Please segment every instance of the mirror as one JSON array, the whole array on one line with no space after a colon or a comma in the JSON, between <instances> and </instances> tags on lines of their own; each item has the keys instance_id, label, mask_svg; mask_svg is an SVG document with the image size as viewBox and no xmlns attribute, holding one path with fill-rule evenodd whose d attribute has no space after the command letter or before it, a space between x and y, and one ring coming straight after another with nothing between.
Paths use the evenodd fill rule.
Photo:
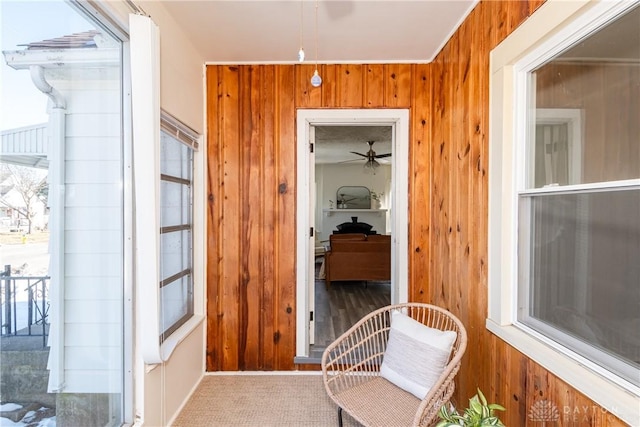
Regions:
<instances>
[{"instance_id":1,"label":"mirror","mask_svg":"<svg viewBox=\"0 0 640 427\"><path fill-rule=\"evenodd\" d=\"M336 195L337 205L337 209L370 209L371 205L370 196L371 198L370 191L367 187L361 186L343 186L338 188Z\"/></svg>"}]
</instances>

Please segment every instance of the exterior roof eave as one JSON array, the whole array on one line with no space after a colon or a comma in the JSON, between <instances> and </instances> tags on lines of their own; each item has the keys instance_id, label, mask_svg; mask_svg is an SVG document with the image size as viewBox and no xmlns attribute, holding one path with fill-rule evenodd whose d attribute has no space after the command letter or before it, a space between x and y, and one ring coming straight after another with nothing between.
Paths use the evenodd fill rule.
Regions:
<instances>
[{"instance_id":1,"label":"exterior roof eave","mask_svg":"<svg viewBox=\"0 0 640 427\"><path fill-rule=\"evenodd\" d=\"M3 51L7 65L17 70L23 69L27 69L31 66L41 66L44 68L60 68L64 67L85 68L108 67L120 67L120 48L100 48L98 49L66 49L32 50Z\"/></svg>"}]
</instances>

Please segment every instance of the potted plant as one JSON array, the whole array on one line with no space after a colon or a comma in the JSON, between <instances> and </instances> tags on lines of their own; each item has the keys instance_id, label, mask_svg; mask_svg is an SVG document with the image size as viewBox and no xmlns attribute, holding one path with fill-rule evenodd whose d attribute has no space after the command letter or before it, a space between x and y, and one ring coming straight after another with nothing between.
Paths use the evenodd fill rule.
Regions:
<instances>
[{"instance_id":1,"label":"potted plant","mask_svg":"<svg viewBox=\"0 0 640 427\"><path fill-rule=\"evenodd\" d=\"M381 205L381 199L384 194L385 193L378 193L373 190L370 191L371 197L371 209L380 209Z\"/></svg>"},{"instance_id":2,"label":"potted plant","mask_svg":"<svg viewBox=\"0 0 640 427\"><path fill-rule=\"evenodd\" d=\"M464 410L463 415L460 415L456 409L451 406L447 409L447 405L443 405L439 411L438 415L441 420L435 427L452 427L456 426L473 427L498 426L505 426L494 413L495 410L505 411L505 408L498 404L488 404L486 398L478 388L478 393L469 400L469 407Z\"/></svg>"}]
</instances>

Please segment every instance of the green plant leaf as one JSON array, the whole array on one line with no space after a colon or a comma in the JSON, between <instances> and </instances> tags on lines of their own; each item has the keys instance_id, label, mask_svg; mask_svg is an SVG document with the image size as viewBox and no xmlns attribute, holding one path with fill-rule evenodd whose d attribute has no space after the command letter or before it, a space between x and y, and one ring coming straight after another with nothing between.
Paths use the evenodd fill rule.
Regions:
<instances>
[{"instance_id":1,"label":"green plant leaf","mask_svg":"<svg viewBox=\"0 0 640 427\"><path fill-rule=\"evenodd\" d=\"M477 391L477 395L479 398L479 399L483 406L487 406L487 401L484 395L478 387Z\"/></svg>"},{"instance_id":2,"label":"green plant leaf","mask_svg":"<svg viewBox=\"0 0 640 427\"><path fill-rule=\"evenodd\" d=\"M483 412L483 408L482 406L475 396L470 401L470 407L476 415L477 414L482 414Z\"/></svg>"},{"instance_id":3,"label":"green plant leaf","mask_svg":"<svg viewBox=\"0 0 640 427\"><path fill-rule=\"evenodd\" d=\"M501 426L505 426L493 412L495 410L506 410L503 406L494 403L488 404L486 398L478 388L478 393L469 400L469 407L464 410L461 416L453 406L443 405L439 410L438 415L442 421L437 424L437 427L478 427Z\"/></svg>"}]
</instances>

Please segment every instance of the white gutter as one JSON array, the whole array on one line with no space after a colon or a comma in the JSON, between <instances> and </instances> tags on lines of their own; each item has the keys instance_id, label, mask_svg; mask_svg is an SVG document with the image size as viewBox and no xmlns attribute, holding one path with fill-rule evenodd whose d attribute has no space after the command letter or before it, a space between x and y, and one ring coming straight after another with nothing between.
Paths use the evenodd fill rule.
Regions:
<instances>
[{"instance_id":1,"label":"white gutter","mask_svg":"<svg viewBox=\"0 0 640 427\"><path fill-rule=\"evenodd\" d=\"M48 365L50 371L48 387L48 392L62 392L65 386L64 356L65 352L64 331L65 296L64 287L65 279L64 257L65 243L64 239L65 231L65 168L65 127L66 101L62 94L48 83L44 75L44 68L38 64L29 66L32 81L36 87L50 98L53 104L50 114L49 124L50 140L48 149L49 169L49 202L50 214L49 227L52 232L50 237L49 246L50 260L49 273L50 277L51 325L49 340L50 351Z\"/></svg>"},{"instance_id":2,"label":"white gutter","mask_svg":"<svg viewBox=\"0 0 640 427\"><path fill-rule=\"evenodd\" d=\"M63 96L54 88L47 82L44 76L44 70L42 66L38 65L31 65L29 68L31 76L32 81L38 90L39 90L48 96L52 100L54 105L53 109L66 109L66 103Z\"/></svg>"},{"instance_id":3,"label":"white gutter","mask_svg":"<svg viewBox=\"0 0 640 427\"><path fill-rule=\"evenodd\" d=\"M93 49L89 48L81 49L51 49L37 50L3 51L8 65L17 70L31 68L31 66L41 66L45 68L60 68L64 67L85 68L94 68L109 67L119 64L120 48L107 48Z\"/></svg>"}]
</instances>

